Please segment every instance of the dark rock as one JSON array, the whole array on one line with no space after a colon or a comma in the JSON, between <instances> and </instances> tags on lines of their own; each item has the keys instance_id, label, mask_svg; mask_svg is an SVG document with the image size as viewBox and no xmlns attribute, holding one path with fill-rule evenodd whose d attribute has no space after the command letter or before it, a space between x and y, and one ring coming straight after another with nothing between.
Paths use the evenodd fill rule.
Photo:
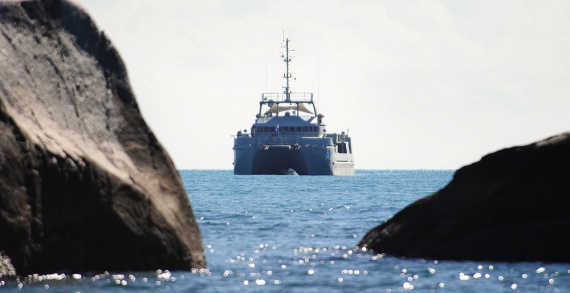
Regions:
<instances>
[{"instance_id":1,"label":"dark rock","mask_svg":"<svg viewBox=\"0 0 570 293\"><path fill-rule=\"evenodd\" d=\"M474 164L459 169L450 183L439 191L408 206L388 221L368 232L358 246L370 249L376 252L408 257L463 260L534 261L570 262L570 238L568 234L570 228L570 136L569 132L528 145L504 149L486 156Z\"/></svg>"},{"instance_id":2,"label":"dark rock","mask_svg":"<svg viewBox=\"0 0 570 293\"><path fill-rule=\"evenodd\" d=\"M188 198L178 173L170 158L142 118L128 80L126 68L116 50L87 14L70 2L59 0L0 2L0 251L10 258L19 274L70 271L185 269L204 266L201 238Z\"/></svg>"}]
</instances>

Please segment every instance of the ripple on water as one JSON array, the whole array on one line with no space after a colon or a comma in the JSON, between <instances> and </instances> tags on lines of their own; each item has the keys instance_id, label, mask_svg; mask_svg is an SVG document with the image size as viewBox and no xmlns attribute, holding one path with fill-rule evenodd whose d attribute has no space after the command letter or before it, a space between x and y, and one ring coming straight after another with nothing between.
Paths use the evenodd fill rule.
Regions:
<instances>
[{"instance_id":1,"label":"ripple on water","mask_svg":"<svg viewBox=\"0 0 570 293\"><path fill-rule=\"evenodd\" d=\"M229 171L207 171L193 170L180 172L192 203L193 209L202 234L208 268L189 272L160 270L147 272L109 272L86 274L56 274L27 276L13 281L0 281L0 290L9 289L26 291L57 292L129 291L232 292L427 292L570 292L570 264L532 263L510 263L463 261L441 261L425 259L409 259L352 250L368 230L388 219L396 212L417 199L437 190L450 181L453 171L411 171L401 170L357 171L357 176L350 177L258 176L235 176Z\"/></svg>"}]
</instances>

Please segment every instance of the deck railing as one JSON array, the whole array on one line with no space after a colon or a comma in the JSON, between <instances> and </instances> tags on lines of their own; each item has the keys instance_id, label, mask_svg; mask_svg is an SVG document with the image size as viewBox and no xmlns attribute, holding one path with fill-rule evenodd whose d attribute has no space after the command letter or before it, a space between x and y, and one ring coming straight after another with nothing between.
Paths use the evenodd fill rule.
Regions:
<instances>
[{"instance_id":1,"label":"deck railing","mask_svg":"<svg viewBox=\"0 0 570 293\"><path fill-rule=\"evenodd\" d=\"M290 93L290 101L287 101L287 97L285 93L262 93L262 97L261 101L264 102L271 102L269 101L278 102L313 102L313 93L296 92L294 93Z\"/></svg>"}]
</instances>

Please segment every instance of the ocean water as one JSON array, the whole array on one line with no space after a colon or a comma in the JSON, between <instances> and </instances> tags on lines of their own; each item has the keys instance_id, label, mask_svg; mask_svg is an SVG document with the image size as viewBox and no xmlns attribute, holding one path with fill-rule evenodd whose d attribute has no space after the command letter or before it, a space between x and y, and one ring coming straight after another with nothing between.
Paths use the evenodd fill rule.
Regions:
<instances>
[{"instance_id":1,"label":"ocean water","mask_svg":"<svg viewBox=\"0 0 570 293\"><path fill-rule=\"evenodd\" d=\"M201 230L208 268L190 272L161 270L146 272L104 272L89 274L58 274L22 277L19 281L0 283L0 291L39 292L255 292L570 292L570 264L531 262L512 263L469 261L450 261L430 259L412 259L358 252L352 250L368 230L387 220L398 211L418 199L437 191L451 180L454 171L412 170L357 170L356 175L347 177L311 176L234 176L230 170L181 170L181 174Z\"/></svg>"}]
</instances>

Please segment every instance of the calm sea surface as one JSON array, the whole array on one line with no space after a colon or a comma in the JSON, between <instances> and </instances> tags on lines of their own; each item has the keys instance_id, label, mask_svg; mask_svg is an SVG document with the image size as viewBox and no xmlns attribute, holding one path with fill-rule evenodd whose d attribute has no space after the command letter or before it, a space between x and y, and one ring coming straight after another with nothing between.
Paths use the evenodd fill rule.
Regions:
<instances>
[{"instance_id":1,"label":"calm sea surface","mask_svg":"<svg viewBox=\"0 0 570 293\"><path fill-rule=\"evenodd\" d=\"M109 272L85 275L81 274L30 276L17 282L0 283L0 291L41 292L118 292L130 291L153 292L171 291L180 292L432 292L570 292L570 264L558 264L534 262L516 263L458 261L441 261L430 259L404 259L391 256L352 252L352 248L359 242L367 231L390 218L398 211L418 199L436 191L448 183L453 175L453 171L408 170L358 170L353 177L304 176L234 176L230 170L182 170L181 174L201 230L208 269L195 271Z\"/></svg>"}]
</instances>

